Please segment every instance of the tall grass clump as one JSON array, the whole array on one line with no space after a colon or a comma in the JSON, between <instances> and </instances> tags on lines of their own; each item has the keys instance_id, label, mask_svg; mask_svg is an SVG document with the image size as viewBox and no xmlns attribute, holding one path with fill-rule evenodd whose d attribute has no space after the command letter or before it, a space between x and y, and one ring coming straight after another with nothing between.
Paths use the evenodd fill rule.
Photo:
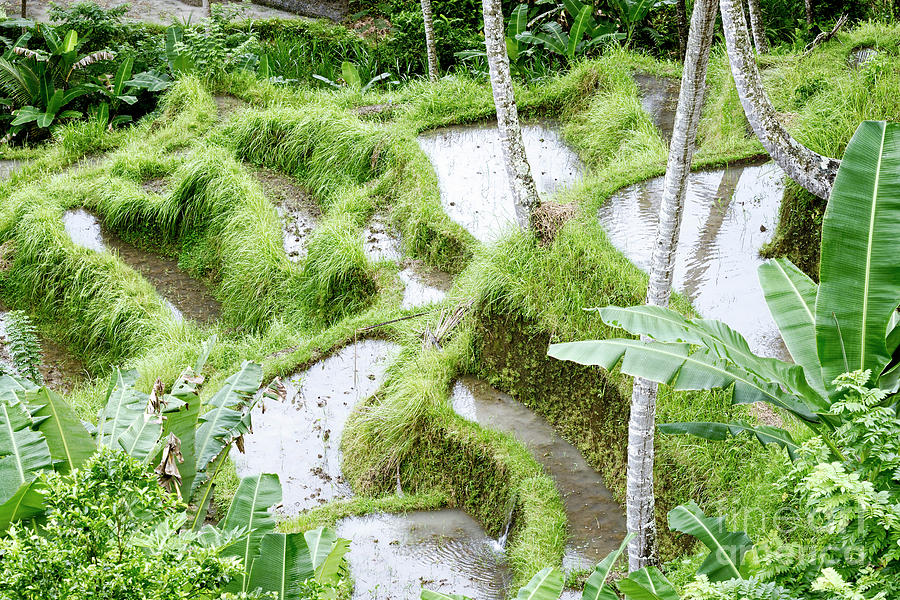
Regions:
<instances>
[{"instance_id":1,"label":"tall grass clump","mask_svg":"<svg viewBox=\"0 0 900 600\"><path fill-rule=\"evenodd\" d=\"M308 245L307 256L304 262L298 299L314 317L325 323L331 323L345 316L357 312L370 305L376 292L374 270L364 251L360 231L348 215L338 215L328 219L317 227Z\"/></svg>"}]
</instances>

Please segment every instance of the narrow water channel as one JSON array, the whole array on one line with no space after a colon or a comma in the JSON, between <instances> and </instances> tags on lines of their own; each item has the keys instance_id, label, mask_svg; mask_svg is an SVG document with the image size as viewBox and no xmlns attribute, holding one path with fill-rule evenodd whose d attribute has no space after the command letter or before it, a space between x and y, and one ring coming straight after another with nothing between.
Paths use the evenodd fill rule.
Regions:
<instances>
[{"instance_id":1,"label":"narrow water channel","mask_svg":"<svg viewBox=\"0 0 900 600\"><path fill-rule=\"evenodd\" d=\"M673 285L686 296L703 317L724 321L745 336L754 351L766 356L789 359L777 328L768 310L757 276L757 267L762 261L758 251L770 238L774 230L784 189L784 174L773 162L761 165L730 167L723 170L697 172L690 175L675 265ZM626 188L608 199L599 212L599 219L611 242L642 270L649 271L655 240L663 181L660 177Z\"/></svg>"},{"instance_id":2,"label":"narrow water channel","mask_svg":"<svg viewBox=\"0 0 900 600\"><path fill-rule=\"evenodd\" d=\"M452 389L452 405L458 414L485 427L511 434L533 453L535 458L555 481L563 499L567 515L569 540L564 561L565 568L591 568L620 544L625 534L625 522L622 508L613 498L600 475L588 464L578 449L562 438L545 419L510 396L493 388L489 384L471 377L461 377Z\"/></svg>"},{"instance_id":3,"label":"narrow water channel","mask_svg":"<svg viewBox=\"0 0 900 600\"><path fill-rule=\"evenodd\" d=\"M410 512L404 515L378 514L344 519L338 524L337 535L353 540L348 558L355 581L353 600L418 600L422 588L447 594L459 594L479 600L505 600L511 580L511 573L495 540L489 538L478 524L464 512L456 510Z\"/></svg>"},{"instance_id":4,"label":"narrow water channel","mask_svg":"<svg viewBox=\"0 0 900 600\"><path fill-rule=\"evenodd\" d=\"M74 209L66 212L63 216L65 230L75 244L99 252L114 251L124 262L137 271L154 286L171 310L176 319L188 318L201 323L210 323L218 319L221 313L221 305L212 296L203 282L190 276L179 268L176 260L142 250L126 242L110 231L102 227L97 218L85 209Z\"/></svg>"},{"instance_id":5,"label":"narrow water channel","mask_svg":"<svg viewBox=\"0 0 900 600\"><path fill-rule=\"evenodd\" d=\"M515 212L503 164L496 123L438 129L419 135L418 142L431 161L439 180L442 204L445 212L482 242L493 242L515 223ZM582 177L584 166L576 155L562 140L557 125L550 123L523 124L522 130L526 151L539 194L546 196L574 183Z\"/></svg>"}]
</instances>

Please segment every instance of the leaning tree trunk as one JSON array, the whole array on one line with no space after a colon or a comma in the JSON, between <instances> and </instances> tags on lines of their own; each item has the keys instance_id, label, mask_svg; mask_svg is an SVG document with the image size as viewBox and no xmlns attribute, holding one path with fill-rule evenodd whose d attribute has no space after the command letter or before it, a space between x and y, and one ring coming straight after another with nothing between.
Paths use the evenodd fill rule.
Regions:
<instances>
[{"instance_id":1,"label":"leaning tree trunk","mask_svg":"<svg viewBox=\"0 0 900 600\"><path fill-rule=\"evenodd\" d=\"M431 0L421 0L421 7L423 16L425 32L426 47L429 77L430 81L436 81L439 77L439 67L433 23Z\"/></svg>"},{"instance_id":2,"label":"leaning tree trunk","mask_svg":"<svg viewBox=\"0 0 900 600\"><path fill-rule=\"evenodd\" d=\"M717 0L696 0L689 32L681 85L660 207L657 239L652 258L647 298L647 305L667 306L670 298L675 257L687 185L704 98L706 73L716 20ZM653 481L656 384L636 377L634 383L629 424L626 505L628 531L635 534L628 547L629 568L632 572L655 562L655 502Z\"/></svg>"},{"instance_id":3,"label":"leaning tree trunk","mask_svg":"<svg viewBox=\"0 0 900 600\"><path fill-rule=\"evenodd\" d=\"M687 9L687 0L677 0L676 5L678 39L679 47L679 58L683 60L686 53L688 32Z\"/></svg>"},{"instance_id":4,"label":"leaning tree trunk","mask_svg":"<svg viewBox=\"0 0 900 600\"><path fill-rule=\"evenodd\" d=\"M760 4L760 0L748 0L748 9L750 20L750 24L754 42L756 49L759 54L767 54L769 51L769 47L765 32L765 28L762 16Z\"/></svg>"},{"instance_id":5,"label":"leaning tree trunk","mask_svg":"<svg viewBox=\"0 0 900 600\"><path fill-rule=\"evenodd\" d=\"M502 151L516 212L517 221L524 230L531 226L531 212L541 204L526 155L515 100L505 39L505 31L500 0L483 0L483 7L485 38L490 77L496 111Z\"/></svg>"},{"instance_id":6,"label":"leaning tree trunk","mask_svg":"<svg viewBox=\"0 0 900 600\"><path fill-rule=\"evenodd\" d=\"M732 0L720 0L723 26L731 69L743 109L753 130L775 162L783 169L790 178L815 195L828 200L840 161L820 155L801 144L790 135L779 121L776 113L765 92L752 50L741 4Z\"/></svg>"},{"instance_id":7,"label":"leaning tree trunk","mask_svg":"<svg viewBox=\"0 0 900 600\"><path fill-rule=\"evenodd\" d=\"M806 20L807 24L811 27L814 23L814 17L812 0L805 0L805 6Z\"/></svg>"}]
</instances>

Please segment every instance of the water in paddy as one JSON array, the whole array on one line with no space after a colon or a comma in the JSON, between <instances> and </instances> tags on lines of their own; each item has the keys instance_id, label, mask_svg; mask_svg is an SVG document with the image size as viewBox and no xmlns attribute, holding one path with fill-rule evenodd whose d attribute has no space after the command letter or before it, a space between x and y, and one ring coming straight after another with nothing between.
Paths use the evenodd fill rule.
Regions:
<instances>
[{"instance_id":1,"label":"water in paddy","mask_svg":"<svg viewBox=\"0 0 900 600\"><path fill-rule=\"evenodd\" d=\"M487 427L511 434L532 452L535 458L555 481L564 501L569 527L569 539L564 564L567 568L592 567L620 544L625 534L625 522L622 509L614 499L600 476L586 461L577 448L562 438L545 419L511 397L472 377L463 377L456 382L452 391L452 402L455 411L463 417Z\"/></svg>"},{"instance_id":2,"label":"water in paddy","mask_svg":"<svg viewBox=\"0 0 900 600\"><path fill-rule=\"evenodd\" d=\"M231 455L240 476L274 471L281 479L283 490L283 513L292 514L321 505L330 500L350 496L350 490L342 478L340 443L346 420L357 404L377 391L389 362L398 349L395 344L378 340L366 340L346 347L303 372L290 377L285 383L288 393L285 401L269 401L255 408L253 414L253 433L245 438L245 454L233 451Z\"/></svg>"},{"instance_id":3,"label":"water in paddy","mask_svg":"<svg viewBox=\"0 0 900 600\"><path fill-rule=\"evenodd\" d=\"M665 140L670 140L674 126L675 114L677 107L680 85L680 81L674 78L662 77L647 74L639 73L634 75L634 79L640 91L642 107L651 117Z\"/></svg>"},{"instance_id":4,"label":"water in paddy","mask_svg":"<svg viewBox=\"0 0 900 600\"><path fill-rule=\"evenodd\" d=\"M404 260L399 237L389 224L387 215L377 212L363 231L364 248L367 255L372 261L388 260L400 263L402 269L397 273L404 286L402 308L406 309L418 307L433 303L441 302L452 285L452 278L448 273L429 268L420 261L412 259Z\"/></svg>"},{"instance_id":5,"label":"water in paddy","mask_svg":"<svg viewBox=\"0 0 900 600\"><path fill-rule=\"evenodd\" d=\"M507 228L515 226L515 212L502 159L497 126L492 123L439 129L425 133L418 138L419 144L428 156L438 176L442 204L445 212L482 242L495 241ZM539 193L545 197L579 180L585 167L572 150L565 145L556 126L550 123L523 124L522 130L526 151Z\"/></svg>"},{"instance_id":6,"label":"water in paddy","mask_svg":"<svg viewBox=\"0 0 900 600\"><path fill-rule=\"evenodd\" d=\"M23 163L23 161L15 160L0 160L0 181L6 179L12 175Z\"/></svg>"},{"instance_id":7,"label":"water in paddy","mask_svg":"<svg viewBox=\"0 0 900 600\"><path fill-rule=\"evenodd\" d=\"M256 169L255 174L265 193L277 210L282 222L283 248L289 259L296 262L306 256L306 245L316 225L321 217L321 210L312 195L294 181L291 177L273 170L265 169Z\"/></svg>"},{"instance_id":8,"label":"water in paddy","mask_svg":"<svg viewBox=\"0 0 900 600\"><path fill-rule=\"evenodd\" d=\"M452 510L410 512L404 515L378 514L344 519L338 524L337 535L353 540L347 556L355 582L353 598L357 600L418 600L422 588L449 594L459 594L480 600L502 600L506 598L511 579L511 573L495 540L489 538L474 520L462 511Z\"/></svg>"},{"instance_id":9,"label":"water in paddy","mask_svg":"<svg viewBox=\"0 0 900 600\"><path fill-rule=\"evenodd\" d=\"M111 249L127 264L138 272L153 285L166 302L177 319L187 318L203 323L215 321L220 316L221 306L211 295L204 284L179 269L176 260L141 250L102 227L94 215L83 209L74 209L66 212L63 217L65 230L77 245L100 252L105 252Z\"/></svg>"},{"instance_id":10,"label":"water in paddy","mask_svg":"<svg viewBox=\"0 0 900 600\"><path fill-rule=\"evenodd\" d=\"M768 310L757 276L757 267L762 261L758 254L760 249L770 238L774 230L784 188L782 171L772 163L694 173L690 175L674 272L674 286L687 297L703 317L722 320L744 335L755 352L784 359L789 358L776 326ZM659 205L663 182L661 177L625 189L611 197L599 211L599 218L610 239L627 257L644 271L648 271L655 243Z\"/></svg>"}]
</instances>

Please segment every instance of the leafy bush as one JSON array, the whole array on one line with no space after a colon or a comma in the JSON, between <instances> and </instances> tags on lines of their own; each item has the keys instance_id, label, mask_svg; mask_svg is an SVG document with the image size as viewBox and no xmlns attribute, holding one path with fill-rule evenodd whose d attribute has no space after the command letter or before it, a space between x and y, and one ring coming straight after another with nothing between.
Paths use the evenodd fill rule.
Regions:
<instances>
[{"instance_id":1,"label":"leafy bush","mask_svg":"<svg viewBox=\"0 0 900 600\"><path fill-rule=\"evenodd\" d=\"M50 19L61 30L75 30L82 39L89 39L91 47L95 49L104 49L117 40L125 33L126 27L121 20L128 11L128 5L124 4L107 9L93 2L81 1L66 5L52 4L48 14Z\"/></svg>"},{"instance_id":2,"label":"leafy bush","mask_svg":"<svg viewBox=\"0 0 900 600\"><path fill-rule=\"evenodd\" d=\"M186 599L213 594L242 571L238 559L219 556L220 544L211 543L196 533L178 531L184 520L175 497L161 488L147 467L125 453L104 448L79 469L65 474L46 472L39 478L45 490L45 518L39 530L13 525L8 532L0 565L0 600L35 600L49 598L67 598L73 600L133 599L160 600Z\"/></svg>"}]
</instances>

